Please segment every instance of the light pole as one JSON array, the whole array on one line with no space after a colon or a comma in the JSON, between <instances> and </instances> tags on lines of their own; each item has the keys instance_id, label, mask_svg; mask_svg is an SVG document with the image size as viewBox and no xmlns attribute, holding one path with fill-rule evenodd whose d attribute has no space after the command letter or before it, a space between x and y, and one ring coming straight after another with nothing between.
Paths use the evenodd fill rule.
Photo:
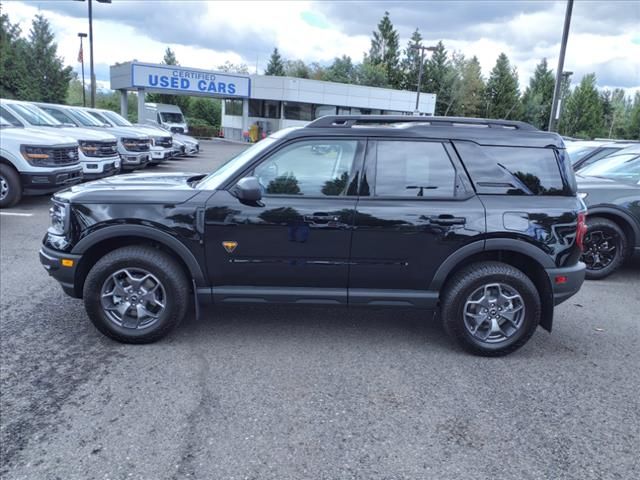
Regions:
<instances>
[{"instance_id":1,"label":"light pole","mask_svg":"<svg viewBox=\"0 0 640 480\"><path fill-rule=\"evenodd\" d=\"M561 89L559 96L555 113L555 118L556 127L558 123L560 118L562 106L564 99L563 92ZM573 73L574 72L568 71L563 71L561 77L562 77L561 84L561 88L565 85ZM553 116L553 110L552 113Z\"/></svg>"},{"instance_id":2,"label":"light pole","mask_svg":"<svg viewBox=\"0 0 640 480\"><path fill-rule=\"evenodd\" d=\"M555 85L551 111L549 120L548 131L554 131L555 127L556 110L558 109L559 96L563 72L565 54L570 26L573 3L573 0L567 0L567 4L564 23L561 47L556 75Z\"/></svg>"},{"instance_id":3,"label":"light pole","mask_svg":"<svg viewBox=\"0 0 640 480\"><path fill-rule=\"evenodd\" d=\"M431 46L427 47L420 45L415 45L410 48L416 50L420 50L420 59L418 80L417 87L416 103L415 108L414 114L419 114L419 103L422 77L425 51L433 52L438 48L435 46Z\"/></svg>"},{"instance_id":4,"label":"light pole","mask_svg":"<svg viewBox=\"0 0 640 480\"><path fill-rule=\"evenodd\" d=\"M91 97L90 95L91 103L91 107L94 108L95 106L95 93L96 89L95 82L94 66L93 51L93 32L92 21L93 17L92 10L92 0L88 0L88 9L89 31L90 60L90 65ZM95 0L99 3L108 3L110 4L113 0ZM78 0L81 1L86 1L84 0Z\"/></svg>"},{"instance_id":5,"label":"light pole","mask_svg":"<svg viewBox=\"0 0 640 480\"><path fill-rule=\"evenodd\" d=\"M85 79L84 66L83 43L83 38L87 37L87 33L78 33L78 37L80 37L80 52L78 58L81 63L82 81L82 90L83 102L83 106L86 107L86 96Z\"/></svg>"}]
</instances>

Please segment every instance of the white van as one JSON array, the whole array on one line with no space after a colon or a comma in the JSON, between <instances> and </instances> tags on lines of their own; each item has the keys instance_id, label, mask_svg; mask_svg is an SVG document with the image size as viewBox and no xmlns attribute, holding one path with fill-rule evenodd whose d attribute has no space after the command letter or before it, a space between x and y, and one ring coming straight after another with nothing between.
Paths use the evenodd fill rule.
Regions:
<instances>
[{"instance_id":1,"label":"white van","mask_svg":"<svg viewBox=\"0 0 640 480\"><path fill-rule=\"evenodd\" d=\"M178 106L169 104L147 103L146 102L143 123L147 123L159 125L167 129L172 132L179 133L188 133L188 127L182 111Z\"/></svg>"}]
</instances>

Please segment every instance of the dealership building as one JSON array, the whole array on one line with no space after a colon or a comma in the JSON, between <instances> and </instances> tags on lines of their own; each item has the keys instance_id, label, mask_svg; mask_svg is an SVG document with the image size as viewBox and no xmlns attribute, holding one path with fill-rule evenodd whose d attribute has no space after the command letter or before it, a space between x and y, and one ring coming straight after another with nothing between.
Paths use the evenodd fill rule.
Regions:
<instances>
[{"instance_id":1,"label":"dealership building","mask_svg":"<svg viewBox=\"0 0 640 480\"><path fill-rule=\"evenodd\" d=\"M222 99L222 129L226 138L240 139L250 126L257 123L266 134L286 127L303 125L321 116L336 114L413 114L416 110L416 92L288 77L256 75L242 75L167 65L143 63L134 61L110 66L111 88L121 92L121 111L124 117L127 112L127 92L133 90L138 92L138 118L144 118L144 92L183 95L203 95ZM424 115L434 115L436 94L420 93L418 113Z\"/></svg>"}]
</instances>

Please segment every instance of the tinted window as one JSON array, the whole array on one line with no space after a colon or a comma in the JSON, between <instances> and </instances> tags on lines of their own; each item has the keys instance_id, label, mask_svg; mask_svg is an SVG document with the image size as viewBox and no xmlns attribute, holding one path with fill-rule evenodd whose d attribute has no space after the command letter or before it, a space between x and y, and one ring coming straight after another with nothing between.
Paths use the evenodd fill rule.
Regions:
<instances>
[{"instance_id":1,"label":"tinted window","mask_svg":"<svg viewBox=\"0 0 640 480\"><path fill-rule=\"evenodd\" d=\"M286 119L309 121L313 120L313 105L306 103L288 102L284 102L284 115Z\"/></svg>"},{"instance_id":2,"label":"tinted window","mask_svg":"<svg viewBox=\"0 0 640 480\"><path fill-rule=\"evenodd\" d=\"M454 142L457 149L479 193L488 193L522 195L551 195L572 194L571 189L563 181L555 150L550 148L506 147L481 146L471 142ZM573 176L572 171L566 174Z\"/></svg>"},{"instance_id":3,"label":"tinted window","mask_svg":"<svg viewBox=\"0 0 640 480\"><path fill-rule=\"evenodd\" d=\"M362 150L361 144L355 140L323 140L318 139L295 143L280 150L259 165L254 172L266 194L321 196L341 195L346 193L351 178L358 152Z\"/></svg>"},{"instance_id":4,"label":"tinted window","mask_svg":"<svg viewBox=\"0 0 640 480\"><path fill-rule=\"evenodd\" d=\"M375 190L375 196L430 197L454 197L455 171L443 145L435 142L397 141L378 141L377 146L377 156Z\"/></svg>"},{"instance_id":5,"label":"tinted window","mask_svg":"<svg viewBox=\"0 0 640 480\"><path fill-rule=\"evenodd\" d=\"M45 107L41 107L41 108L52 116L57 120L62 123L68 123L75 124L75 122L65 114L62 112L58 110L52 109Z\"/></svg>"},{"instance_id":6,"label":"tinted window","mask_svg":"<svg viewBox=\"0 0 640 480\"><path fill-rule=\"evenodd\" d=\"M243 101L235 99L226 99L225 102L225 115L242 116L243 112Z\"/></svg>"},{"instance_id":7,"label":"tinted window","mask_svg":"<svg viewBox=\"0 0 640 480\"><path fill-rule=\"evenodd\" d=\"M0 106L0 113L5 120L12 125L18 127L22 127L23 125L21 121L20 121L3 106Z\"/></svg>"}]
</instances>

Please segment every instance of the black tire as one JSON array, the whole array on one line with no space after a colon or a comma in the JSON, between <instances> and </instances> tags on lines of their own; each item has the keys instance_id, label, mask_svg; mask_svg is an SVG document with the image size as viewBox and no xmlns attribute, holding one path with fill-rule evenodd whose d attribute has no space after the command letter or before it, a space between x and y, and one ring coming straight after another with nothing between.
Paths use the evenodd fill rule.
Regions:
<instances>
[{"instance_id":1,"label":"black tire","mask_svg":"<svg viewBox=\"0 0 640 480\"><path fill-rule=\"evenodd\" d=\"M17 204L22 199L22 185L19 174L14 168L9 165L4 164L0 164L0 188L5 190L3 195L0 189L0 208L8 208Z\"/></svg>"},{"instance_id":2,"label":"black tire","mask_svg":"<svg viewBox=\"0 0 640 480\"><path fill-rule=\"evenodd\" d=\"M494 357L501 356L511 353L523 346L533 334L540 321L541 311L541 303L539 294L533 282L521 271L504 263L487 261L475 263L463 268L458 272L447 282L442 299L441 316L445 330L459 345L469 352L477 355ZM519 318L518 328L513 327L512 334L502 340L483 341L473 335L466 323L465 306L472 295L487 284L500 284L518 294L524 307L523 312L519 315L515 313ZM506 323L501 326L507 329L512 327ZM486 326L485 322L491 320L482 320L481 324ZM498 321L505 321L502 316ZM496 311L495 315L501 315Z\"/></svg>"},{"instance_id":3,"label":"black tire","mask_svg":"<svg viewBox=\"0 0 640 480\"><path fill-rule=\"evenodd\" d=\"M183 320L187 313L190 302L190 290L188 280L180 265L166 253L155 248L144 246L129 246L112 251L99 260L88 273L84 286L83 295L86 312L97 329L109 337L120 342L138 344L155 342L165 336ZM161 284L166 295L164 299L164 307L150 326L142 328L128 328L115 322L103 308L101 296L103 288L111 275L124 269L143 269L157 278Z\"/></svg>"},{"instance_id":4,"label":"black tire","mask_svg":"<svg viewBox=\"0 0 640 480\"><path fill-rule=\"evenodd\" d=\"M624 232L619 225L608 219L600 217L587 217L587 231L584 241L584 251L582 256L582 260L587 265L586 278L590 280L597 280L607 277L616 271L623 263L628 251L628 241Z\"/></svg>"}]
</instances>

